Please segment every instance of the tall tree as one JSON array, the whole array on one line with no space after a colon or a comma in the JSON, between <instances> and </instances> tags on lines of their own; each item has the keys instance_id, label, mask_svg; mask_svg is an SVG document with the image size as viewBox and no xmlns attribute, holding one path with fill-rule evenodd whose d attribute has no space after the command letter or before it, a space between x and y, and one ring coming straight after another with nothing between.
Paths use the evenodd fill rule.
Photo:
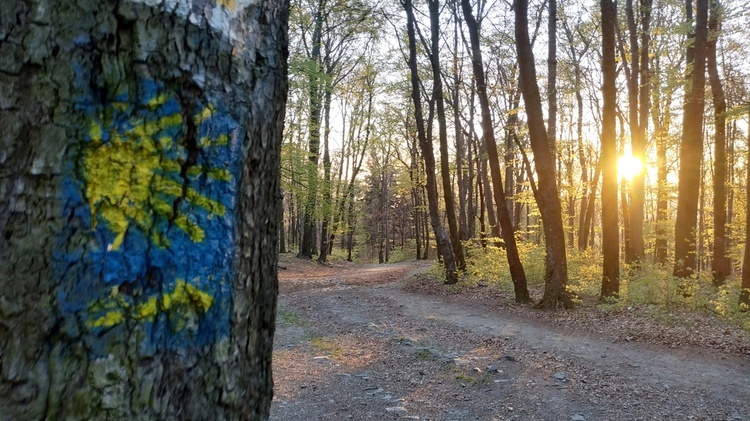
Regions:
<instances>
[{"instance_id":1,"label":"tall tree","mask_svg":"<svg viewBox=\"0 0 750 421\"><path fill-rule=\"evenodd\" d=\"M530 300L525 273L518 253L513 226L506 202L502 179L502 173L500 167L485 79L482 56L479 40L479 30L478 25L473 15L470 0L462 0L462 9L470 37L472 58L472 64L477 94L480 104L482 116L482 128L485 145L487 149L493 185L494 197L497 208L497 214L502 230L502 236L505 243L506 253L513 282L516 302L524 303Z\"/></svg>"},{"instance_id":2,"label":"tall tree","mask_svg":"<svg viewBox=\"0 0 750 421\"><path fill-rule=\"evenodd\" d=\"M726 200L727 167L726 152L726 100L717 62L717 42L720 32L721 5L718 0L710 0L710 17L708 25L709 32L707 46L707 67L713 100L714 112L714 169L713 180L714 224L713 247L712 265L713 281L715 285L723 285L730 273L730 263L727 255L727 246L726 225L727 221Z\"/></svg>"},{"instance_id":3,"label":"tall tree","mask_svg":"<svg viewBox=\"0 0 750 421\"><path fill-rule=\"evenodd\" d=\"M750 206L748 206L745 212L745 241L743 263L741 277L741 289L739 299L740 306L744 304L743 311L750 311L750 227ZM746 170L746 176L745 191L746 197L750 198L750 170ZM750 147L747 147L746 168L750 169ZM750 145L750 130L748 130L747 137L748 145ZM748 120L750 123L750 107L748 107Z\"/></svg>"},{"instance_id":4,"label":"tall tree","mask_svg":"<svg viewBox=\"0 0 750 421\"><path fill-rule=\"evenodd\" d=\"M600 0L602 31L602 76L603 80L602 89L603 99L601 144L602 156L601 160L602 172L602 227L603 271L601 297L617 296L619 292L619 252L618 199L616 117L616 72L615 49L616 6L613 0Z\"/></svg>"},{"instance_id":5,"label":"tall tree","mask_svg":"<svg viewBox=\"0 0 750 421\"><path fill-rule=\"evenodd\" d=\"M324 78L321 63L321 52L323 33L323 25L325 20L327 0L317 0L313 12L310 44L308 52L307 85L309 102L308 127L308 163L306 172L307 184L304 206L304 219L302 237L297 257L312 259L314 244L314 231L315 227L314 212L317 203L318 165L320 154L320 125L321 119Z\"/></svg>"},{"instance_id":6,"label":"tall tree","mask_svg":"<svg viewBox=\"0 0 750 421\"><path fill-rule=\"evenodd\" d=\"M553 163L556 167L557 118L557 67L558 63L557 58L557 0L548 0L548 75L547 84L548 106L548 137L549 147L552 155Z\"/></svg>"},{"instance_id":7,"label":"tall tree","mask_svg":"<svg viewBox=\"0 0 750 421\"><path fill-rule=\"evenodd\" d=\"M433 147L427 136L422 110L420 81L416 58L417 54L415 21L412 0L400 0L407 15L407 33L409 48L408 66L410 70L411 95L414 108L418 139L425 166L427 195L430 220L438 246L438 251L442 258L445 270L446 283L456 283L458 279L454 257L450 239L441 224L438 209L438 198L435 161Z\"/></svg>"},{"instance_id":8,"label":"tall tree","mask_svg":"<svg viewBox=\"0 0 750 421\"><path fill-rule=\"evenodd\" d=\"M6 9L0 23L4 49L13 48L15 60L1 60L0 73L2 143L6 147L0 159L0 232L0 288L3 294L0 315L0 405L3 419L129 419L135 414L144 419L268 419L272 394L271 355L276 308L280 149L286 91L287 1L263 0L252 3L175 1L171 7L144 1L48 0L31 7L19 1L9 21Z\"/></svg>"},{"instance_id":9,"label":"tall tree","mask_svg":"<svg viewBox=\"0 0 750 421\"><path fill-rule=\"evenodd\" d=\"M680 155L677 213L675 224L675 262L673 272L675 276L683 278L693 275L697 269L696 245L697 218L703 148L703 121L707 34L708 0L697 0L694 36L691 36L692 42L688 42L687 61L688 74L686 82ZM686 9L688 20L692 22L692 0L686 0Z\"/></svg>"},{"instance_id":10,"label":"tall tree","mask_svg":"<svg viewBox=\"0 0 750 421\"><path fill-rule=\"evenodd\" d=\"M538 178L538 204L544 228L546 257L545 292L539 306L548 309L554 309L560 306L569 307L573 304L566 290L568 278L564 230L562 220L562 212L556 178L556 171L553 157L549 148L547 132L545 128L533 54L528 29L528 0L514 0L516 41L521 87L528 119L529 132Z\"/></svg>"},{"instance_id":11,"label":"tall tree","mask_svg":"<svg viewBox=\"0 0 750 421\"><path fill-rule=\"evenodd\" d=\"M433 100L435 101L438 121L438 133L440 149L440 168L446 212L446 217L448 224L451 244L456 264L458 270L462 270L466 267L463 249L459 234L458 222L455 209L455 198L453 191L450 169L450 162L447 137L447 122L445 111L442 77L439 52L440 48L440 32L439 27L440 9L439 0L428 0L430 19L430 25L431 41L429 53L432 71Z\"/></svg>"},{"instance_id":12,"label":"tall tree","mask_svg":"<svg viewBox=\"0 0 750 421\"><path fill-rule=\"evenodd\" d=\"M648 120L650 108L650 89L649 56L650 30L652 0L642 0L636 17L632 0L626 0L625 8L629 37L629 58L623 53L624 70L626 74L629 105L629 114L628 119L631 136L632 155L641 162L645 162L646 153ZM626 255L629 263L640 262L643 258L645 251L643 232L645 193L645 174L642 170L632 178L629 205L629 240Z\"/></svg>"}]
</instances>

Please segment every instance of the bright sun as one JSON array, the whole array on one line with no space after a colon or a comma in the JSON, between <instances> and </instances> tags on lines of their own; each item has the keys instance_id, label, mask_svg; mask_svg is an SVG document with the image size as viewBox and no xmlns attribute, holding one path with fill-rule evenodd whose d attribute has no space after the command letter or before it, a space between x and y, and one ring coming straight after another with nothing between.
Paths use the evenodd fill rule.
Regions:
<instances>
[{"instance_id":1,"label":"bright sun","mask_svg":"<svg viewBox=\"0 0 750 421\"><path fill-rule=\"evenodd\" d=\"M629 155L620 156L618 159L618 171L619 177L626 179L628 181L632 181L632 179L643 171L643 165L640 159L628 154Z\"/></svg>"}]
</instances>

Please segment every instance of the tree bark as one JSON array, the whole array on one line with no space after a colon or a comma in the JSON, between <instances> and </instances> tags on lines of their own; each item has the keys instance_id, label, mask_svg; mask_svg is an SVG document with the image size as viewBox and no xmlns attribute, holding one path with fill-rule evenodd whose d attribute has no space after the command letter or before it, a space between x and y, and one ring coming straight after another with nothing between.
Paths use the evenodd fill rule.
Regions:
<instances>
[{"instance_id":1,"label":"tree bark","mask_svg":"<svg viewBox=\"0 0 750 421\"><path fill-rule=\"evenodd\" d=\"M446 283L452 284L458 281L456 266L450 239L446 234L440 222L440 217L438 211L438 199L435 160L432 144L427 138L424 123L420 93L420 84L416 58L416 47L415 20L411 0L402 0L402 4L407 14L407 29L409 48L409 61L410 77L412 92L411 94L415 109L415 117L419 142L425 164L426 184L430 222L433 228L438 247L438 252L442 258L445 271Z\"/></svg>"},{"instance_id":2,"label":"tree bark","mask_svg":"<svg viewBox=\"0 0 750 421\"><path fill-rule=\"evenodd\" d=\"M668 173L667 160L667 150L669 135L669 128L671 124L671 92L664 94L666 87L661 77L656 82L654 87L652 120L654 127L654 139L656 152L657 172L657 195L655 232L656 236L654 247L654 262L658 265L663 266L667 264L668 254L668 236L666 227L669 218L668 211L669 194L667 177ZM655 74L660 74L662 69L657 55L654 61ZM664 103L661 102L664 97Z\"/></svg>"},{"instance_id":3,"label":"tree bark","mask_svg":"<svg viewBox=\"0 0 750 421\"><path fill-rule=\"evenodd\" d=\"M556 87L557 71L557 39L556 35L557 29L557 0L548 0L548 78L547 82L548 108L548 140L553 166L557 166L557 159L556 140L557 128L556 124L557 120L557 91Z\"/></svg>"},{"instance_id":4,"label":"tree bark","mask_svg":"<svg viewBox=\"0 0 750 421\"><path fill-rule=\"evenodd\" d=\"M723 285L730 273L730 267L727 255L727 246L726 225L727 221L726 204L727 161L726 156L726 103L724 91L718 70L716 49L720 28L720 5L718 0L711 0L711 14L709 22L709 39L707 43L707 67L713 99L714 111L714 128L715 132L714 147L714 165L713 184L714 218L713 253L711 266L713 275L713 283L717 286Z\"/></svg>"},{"instance_id":5,"label":"tree bark","mask_svg":"<svg viewBox=\"0 0 750 421\"><path fill-rule=\"evenodd\" d=\"M320 152L320 123L322 108L322 72L320 60L321 54L323 23L325 18L324 7L327 0L319 0L313 18L313 30L311 44L311 51L309 59L313 66L307 76L309 103L308 130L308 155L306 197L304 205L304 218L302 236L297 257L301 258L312 259L315 247L315 224L314 211L316 207L318 186L318 167Z\"/></svg>"},{"instance_id":6,"label":"tree bark","mask_svg":"<svg viewBox=\"0 0 750 421\"><path fill-rule=\"evenodd\" d=\"M745 232L745 241L741 281L741 288L739 298L739 302L743 311L750 311L750 210L750 206L748 206L745 212L745 219L746 223ZM750 171L746 171L746 190L745 188L746 197L750 198ZM750 148L747 149L746 167L750 169ZM747 135L748 143L750 145L750 132L749 130ZM750 121L750 110L748 116Z\"/></svg>"},{"instance_id":7,"label":"tree bark","mask_svg":"<svg viewBox=\"0 0 750 421\"><path fill-rule=\"evenodd\" d=\"M223 5L182 2L168 9L138 0L120 2L49 0L30 8L28 2L5 3L2 21L1 104L0 207L0 356L0 404L3 419L39 419L268 419L272 394L271 355L276 306L280 152L286 94L287 2L270 0ZM220 15L226 19L205 20L210 15Z\"/></svg>"},{"instance_id":8,"label":"tree bark","mask_svg":"<svg viewBox=\"0 0 750 421\"><path fill-rule=\"evenodd\" d=\"M539 306L548 309L554 309L560 306L571 307L572 303L566 289L568 279L566 250L561 205L558 191L554 161L548 145L548 138L544 123L533 55L528 30L528 0L514 0L516 45L518 57L520 79L528 120L530 139L535 161L538 178L539 197L538 204L542 218L545 236L546 261L545 292Z\"/></svg>"},{"instance_id":9,"label":"tree bark","mask_svg":"<svg viewBox=\"0 0 750 421\"><path fill-rule=\"evenodd\" d=\"M680 158L677 211L675 226L675 261L673 275L684 279L694 274L696 270L696 239L697 217L700 182L700 168L703 155L703 123L707 28L707 0L697 0L695 34L694 43L689 43L688 57L693 57L688 62L689 74L683 116L683 129L680 150ZM692 10L692 1L686 0L686 8Z\"/></svg>"},{"instance_id":10,"label":"tree bark","mask_svg":"<svg viewBox=\"0 0 750 421\"><path fill-rule=\"evenodd\" d=\"M633 8L633 0L626 0L626 12L630 42L630 68L625 68L628 77L629 121L631 136L632 155L644 163L647 143L646 137L650 104L649 57L651 5L652 0L644 0L640 6L638 14L641 26L639 31ZM629 263L637 263L642 260L645 252L643 233L645 193L645 173L642 171L633 178L631 185L629 208L629 241L626 255ZM641 36L640 46L638 38L639 32Z\"/></svg>"},{"instance_id":11,"label":"tree bark","mask_svg":"<svg viewBox=\"0 0 750 421\"><path fill-rule=\"evenodd\" d=\"M469 0L462 0L462 7L465 20L470 36L472 63L473 72L482 114L482 127L484 140L487 147L493 185L494 197L502 230L502 235L505 245L509 268L513 282L516 302L523 303L530 301L526 277L518 252L512 223L505 199L505 194L502 183L502 177L487 92L481 51L479 41L479 31L477 23L472 13L471 5Z\"/></svg>"},{"instance_id":12,"label":"tree bark","mask_svg":"<svg viewBox=\"0 0 750 421\"><path fill-rule=\"evenodd\" d=\"M433 79L433 96L436 106L438 125L438 133L440 149L440 169L446 212L446 217L449 229L450 241L457 270L461 271L465 270L465 260L462 244L460 240L458 223L455 208L455 199L451 179L447 135L447 124L445 112L443 88L439 52L440 35L439 30L439 0L428 0L430 17L431 43L430 57Z\"/></svg>"},{"instance_id":13,"label":"tree bark","mask_svg":"<svg viewBox=\"0 0 750 421\"><path fill-rule=\"evenodd\" d=\"M323 159L324 177L322 190L323 204L324 208L321 229L321 244L317 261L321 263L326 263L329 250L329 241L333 241L329 237L329 225L331 221L331 216L333 203L331 183L331 162L329 146L330 130L330 115L332 96L332 87L329 80L324 83L325 88L323 108L324 112L323 137Z\"/></svg>"},{"instance_id":14,"label":"tree bark","mask_svg":"<svg viewBox=\"0 0 750 421\"><path fill-rule=\"evenodd\" d=\"M616 297L619 293L619 280L620 276L619 259L619 244L617 163L616 113L616 82L615 43L616 9L615 3L611 0L600 0L602 27L602 72L603 82L602 91L603 99L601 148L602 184L602 232L603 268L601 297Z\"/></svg>"}]
</instances>

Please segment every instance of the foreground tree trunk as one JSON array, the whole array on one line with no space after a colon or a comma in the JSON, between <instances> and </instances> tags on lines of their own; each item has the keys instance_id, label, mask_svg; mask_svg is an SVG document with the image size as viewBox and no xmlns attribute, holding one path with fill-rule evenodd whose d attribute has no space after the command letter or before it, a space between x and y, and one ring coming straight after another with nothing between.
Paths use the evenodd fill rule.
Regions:
<instances>
[{"instance_id":1,"label":"foreground tree trunk","mask_svg":"<svg viewBox=\"0 0 750 421\"><path fill-rule=\"evenodd\" d=\"M680 154L679 178L676 221L675 222L675 261L673 275L683 278L693 275L697 269L696 246L697 217L701 172L700 168L703 155L703 123L707 29L707 0L697 0L694 43L688 43L687 65L689 70L683 116L683 126ZM686 9L692 13L692 1L686 0Z\"/></svg>"},{"instance_id":2,"label":"foreground tree trunk","mask_svg":"<svg viewBox=\"0 0 750 421\"><path fill-rule=\"evenodd\" d=\"M4 5L0 26L3 53L0 62L0 118L2 150L0 157L0 314L0 419L267 419L272 395L271 356L277 288L276 268L279 206L279 159L286 90L286 29L288 2L276 1L205 3L180 1L168 10L146 1L47 0L30 7L23 0Z\"/></svg>"},{"instance_id":3,"label":"foreground tree trunk","mask_svg":"<svg viewBox=\"0 0 750 421\"><path fill-rule=\"evenodd\" d=\"M561 204L558 192L554 159L550 151L541 106L541 99L538 87L534 59L528 32L528 0L515 0L514 6L515 14L515 30L521 87L528 119L529 134L538 176L538 206L540 210L545 236L546 259L545 292L539 306L548 309L554 309L560 306L571 307L572 303L567 293L566 288L568 277L564 227L563 229Z\"/></svg>"}]
</instances>

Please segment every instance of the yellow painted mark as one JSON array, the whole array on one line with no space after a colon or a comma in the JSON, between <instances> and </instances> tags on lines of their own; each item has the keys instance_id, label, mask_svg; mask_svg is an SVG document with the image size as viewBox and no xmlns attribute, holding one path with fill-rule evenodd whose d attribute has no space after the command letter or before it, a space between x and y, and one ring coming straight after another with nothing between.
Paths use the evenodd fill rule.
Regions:
<instances>
[{"instance_id":1,"label":"yellow painted mark","mask_svg":"<svg viewBox=\"0 0 750 421\"><path fill-rule=\"evenodd\" d=\"M116 310L108 312L103 316L89 323L89 327L111 327L119 324L124 322L124 315L122 310Z\"/></svg>"},{"instance_id":2,"label":"yellow painted mark","mask_svg":"<svg viewBox=\"0 0 750 421\"><path fill-rule=\"evenodd\" d=\"M185 281L180 279L176 283L173 291L162 295L149 297L143 302L134 306L129 306L121 296L114 297L110 295L109 300L104 302L97 301L90 306L90 310L106 309L104 315L88 322L88 326L92 328L105 327L112 327L122 323L127 319L153 322L160 313L164 313L175 319L190 317L190 313L197 314L205 314L213 304L213 297L208 293ZM178 326L184 326L185 322L179 322Z\"/></svg>"},{"instance_id":3,"label":"yellow painted mark","mask_svg":"<svg viewBox=\"0 0 750 421\"><path fill-rule=\"evenodd\" d=\"M183 120L179 112L152 120L146 120L140 117L129 120L128 130L120 131L116 128L107 128L100 123L102 116L91 122L88 135L91 141L87 143L83 153L83 172L85 180L85 193L91 212L92 222L95 227L99 218L106 221L115 238L109 248L117 251L121 246L131 224L144 232L151 232L151 238L158 247L169 247L169 242L164 234L152 231L156 215L175 221L176 226L183 230L193 242L203 241L206 233L187 215L173 215L173 200L183 196L183 186L179 177L182 163L165 155L174 147L174 139L164 134L165 130L182 129ZM222 204L203 195L193 189L186 189L184 195L187 202L204 209L211 214L223 215L226 210ZM224 181L230 181L228 170L214 169L207 172L208 176ZM155 108L169 101L168 95L160 95L149 101L148 105ZM211 117L214 111L210 106L206 108L195 117L201 121ZM187 176L195 177L205 170L199 165L188 169ZM108 129L109 141L103 142L104 131ZM220 140L206 146L222 144Z\"/></svg>"},{"instance_id":4,"label":"yellow painted mark","mask_svg":"<svg viewBox=\"0 0 750 421\"><path fill-rule=\"evenodd\" d=\"M221 5L233 11L235 10L236 6L236 1L234 0L217 0L217 4Z\"/></svg>"},{"instance_id":5,"label":"yellow painted mark","mask_svg":"<svg viewBox=\"0 0 750 421\"><path fill-rule=\"evenodd\" d=\"M229 141L229 136L225 134L226 135L222 135L215 137L203 137L199 140L199 144L201 147L212 146L224 146L228 145Z\"/></svg>"},{"instance_id":6,"label":"yellow painted mark","mask_svg":"<svg viewBox=\"0 0 750 421\"><path fill-rule=\"evenodd\" d=\"M212 116L214 112L214 108L209 105L204 108L201 112L195 115L193 119L195 124L197 125L208 119Z\"/></svg>"},{"instance_id":7,"label":"yellow painted mark","mask_svg":"<svg viewBox=\"0 0 750 421\"><path fill-rule=\"evenodd\" d=\"M219 168L216 168L208 170L208 175L212 178L218 180L227 182L232 180L232 176L228 169Z\"/></svg>"},{"instance_id":8,"label":"yellow painted mark","mask_svg":"<svg viewBox=\"0 0 750 421\"><path fill-rule=\"evenodd\" d=\"M156 96L150 100L149 100L147 104L150 108L155 109L169 101L170 97L170 96L166 94L162 94L157 96Z\"/></svg>"}]
</instances>

